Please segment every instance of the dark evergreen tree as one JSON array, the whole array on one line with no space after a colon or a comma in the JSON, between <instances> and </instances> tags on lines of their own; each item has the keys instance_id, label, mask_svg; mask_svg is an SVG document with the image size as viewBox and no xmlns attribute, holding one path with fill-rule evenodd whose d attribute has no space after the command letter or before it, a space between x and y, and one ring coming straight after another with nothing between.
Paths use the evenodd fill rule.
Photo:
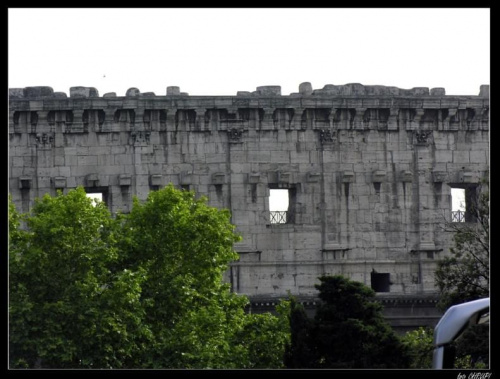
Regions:
<instances>
[{"instance_id":1,"label":"dark evergreen tree","mask_svg":"<svg viewBox=\"0 0 500 379\"><path fill-rule=\"evenodd\" d=\"M290 368L341 368L345 369L356 368L407 368L409 364L409 356L406 348L400 341L382 315L382 306L375 300L375 292L370 288L359 282L353 281L341 276L324 276L320 278L321 284L316 286L320 292L319 296L322 302L318 307L314 320L308 322L298 309L291 313L291 331L292 345L285 363Z\"/></svg>"}]
</instances>

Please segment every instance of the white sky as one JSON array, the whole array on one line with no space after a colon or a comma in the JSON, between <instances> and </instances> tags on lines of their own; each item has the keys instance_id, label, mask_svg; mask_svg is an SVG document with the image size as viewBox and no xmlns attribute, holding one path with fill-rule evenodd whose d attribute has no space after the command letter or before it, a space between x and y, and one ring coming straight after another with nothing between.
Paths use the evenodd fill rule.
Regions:
<instances>
[{"instance_id":1,"label":"white sky","mask_svg":"<svg viewBox=\"0 0 500 379\"><path fill-rule=\"evenodd\" d=\"M95 206L95 203L103 201L102 200L102 193L88 193L85 195L95 201L93 203Z\"/></svg>"},{"instance_id":2,"label":"white sky","mask_svg":"<svg viewBox=\"0 0 500 379\"><path fill-rule=\"evenodd\" d=\"M452 202L452 211L456 211L460 210L461 211L465 211L465 190L463 189L452 188L451 190Z\"/></svg>"},{"instance_id":3,"label":"white sky","mask_svg":"<svg viewBox=\"0 0 500 379\"><path fill-rule=\"evenodd\" d=\"M480 85L490 83L490 8L430 8L416 9L376 8L371 9L319 8L249 8L245 9L113 8L98 9L43 8L37 9L9 8L8 13L8 74L9 88L21 88L29 86L48 86L68 94L70 87L79 86L96 87L101 96L109 91L123 97L128 88L135 87L142 92L153 92L157 95L166 95L166 86L178 86L191 95L235 95L237 91L254 91L258 85L281 85L283 96L298 91L299 83L310 82L315 90L327 84L361 83L365 85L385 85L408 89L415 87L444 87L448 95L478 95Z\"/></svg>"},{"instance_id":4,"label":"white sky","mask_svg":"<svg viewBox=\"0 0 500 379\"><path fill-rule=\"evenodd\" d=\"M270 191L269 204L269 210L272 211L286 211L288 210L289 202L288 190L286 189L271 189Z\"/></svg>"}]
</instances>

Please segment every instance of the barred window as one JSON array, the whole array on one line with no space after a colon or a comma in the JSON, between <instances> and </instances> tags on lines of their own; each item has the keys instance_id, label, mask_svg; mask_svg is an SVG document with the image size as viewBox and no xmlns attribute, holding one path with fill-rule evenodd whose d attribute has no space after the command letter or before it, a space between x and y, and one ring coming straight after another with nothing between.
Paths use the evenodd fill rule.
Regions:
<instances>
[{"instance_id":1,"label":"barred window","mask_svg":"<svg viewBox=\"0 0 500 379\"><path fill-rule=\"evenodd\" d=\"M270 218L270 224L287 224L294 223L294 216L295 188L282 189L272 188L270 190L269 202Z\"/></svg>"}]
</instances>

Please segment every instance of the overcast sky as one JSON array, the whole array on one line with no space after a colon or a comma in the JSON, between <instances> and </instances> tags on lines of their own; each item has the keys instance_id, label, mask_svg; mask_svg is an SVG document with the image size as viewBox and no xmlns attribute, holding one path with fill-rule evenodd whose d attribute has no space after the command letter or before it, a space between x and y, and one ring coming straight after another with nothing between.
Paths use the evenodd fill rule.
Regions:
<instances>
[{"instance_id":1,"label":"overcast sky","mask_svg":"<svg viewBox=\"0 0 500 379\"><path fill-rule=\"evenodd\" d=\"M261 85L281 85L283 96L297 91L300 83L311 82L314 90L329 84L361 83L365 85L383 85L409 89L415 87L444 87L448 95L478 95L480 85L490 83L490 10L486 8L402 9L273 8L235 9L122 8L114 9L24 9L10 8L8 14L8 71L9 87L48 86L68 94L70 87L79 86L96 87L101 96L109 91L123 97L128 88L135 87L142 92L153 92L157 95L166 95L166 86L177 86L191 95L235 95L237 91L253 91Z\"/></svg>"}]
</instances>

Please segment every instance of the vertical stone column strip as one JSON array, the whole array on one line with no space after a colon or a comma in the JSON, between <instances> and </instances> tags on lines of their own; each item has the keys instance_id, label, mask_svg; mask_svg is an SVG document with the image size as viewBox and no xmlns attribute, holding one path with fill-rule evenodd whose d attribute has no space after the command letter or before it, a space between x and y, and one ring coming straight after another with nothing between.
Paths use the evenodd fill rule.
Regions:
<instances>
[{"instance_id":1,"label":"vertical stone column strip","mask_svg":"<svg viewBox=\"0 0 500 379\"><path fill-rule=\"evenodd\" d=\"M365 125L364 118L365 113L367 110L367 108L357 108L355 109L354 122L354 129L361 130L367 130L369 125Z\"/></svg>"},{"instance_id":2,"label":"vertical stone column strip","mask_svg":"<svg viewBox=\"0 0 500 379\"><path fill-rule=\"evenodd\" d=\"M274 128L273 116L275 109L274 107L263 107L264 114L260 125L260 129L265 130L273 130Z\"/></svg>"},{"instance_id":3,"label":"vertical stone column strip","mask_svg":"<svg viewBox=\"0 0 500 379\"><path fill-rule=\"evenodd\" d=\"M399 107L391 107L389 116L387 124L387 129L390 130L398 130L399 128L399 118L398 120L399 114Z\"/></svg>"},{"instance_id":4,"label":"vertical stone column strip","mask_svg":"<svg viewBox=\"0 0 500 379\"><path fill-rule=\"evenodd\" d=\"M205 120L206 108L196 108L195 111L196 115L195 126L195 130L197 130L202 131L207 130L205 126L206 125Z\"/></svg>"}]
</instances>

